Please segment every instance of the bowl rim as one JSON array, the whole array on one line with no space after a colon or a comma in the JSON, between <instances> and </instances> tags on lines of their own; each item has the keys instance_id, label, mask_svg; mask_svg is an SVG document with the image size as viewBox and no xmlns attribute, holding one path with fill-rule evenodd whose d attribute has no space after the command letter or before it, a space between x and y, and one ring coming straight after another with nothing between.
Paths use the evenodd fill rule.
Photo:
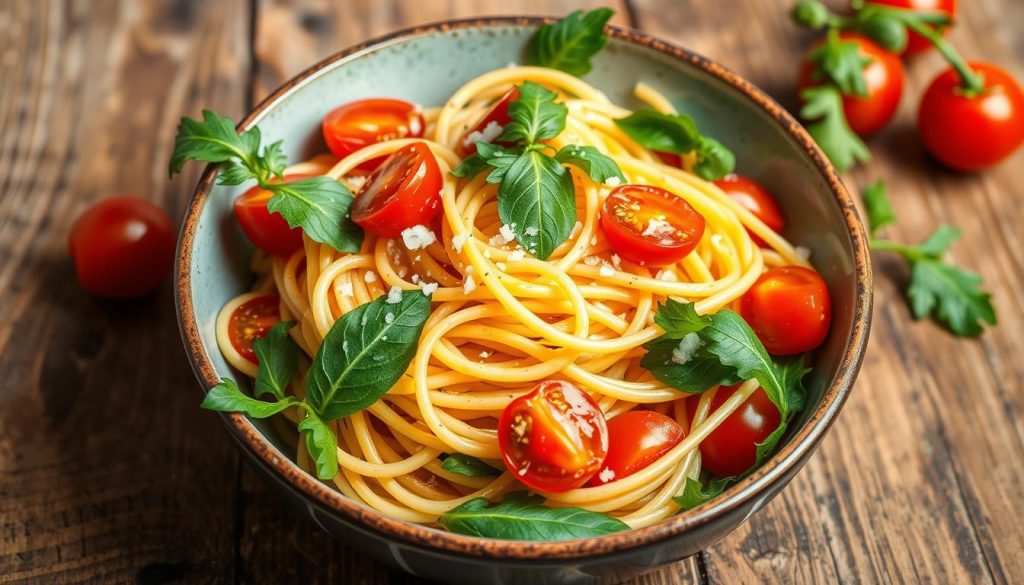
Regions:
<instances>
[{"instance_id":1,"label":"bowl rim","mask_svg":"<svg viewBox=\"0 0 1024 585\"><path fill-rule=\"evenodd\" d=\"M764 112L803 149L828 185L843 216L853 254L855 283L853 324L837 372L814 412L786 444L758 469L719 496L695 508L678 514L650 526L598 537L552 542L512 541L465 536L397 519L352 500L304 471L263 436L246 417L238 413L219 413L224 424L263 466L305 498L374 533L429 550L470 557L496 559L545 560L603 556L652 545L707 524L755 499L747 518L766 502L755 500L774 483L795 472L820 441L844 405L860 367L869 334L873 299L870 259L865 233L856 207L837 172L806 130L775 100L731 70L699 54L636 29L607 24L605 31L610 38L652 49L705 72L734 89ZM175 303L181 335L191 364L204 392L219 381L199 331L191 296L191 260L198 219L217 176L215 165L207 165L190 199L179 237L176 265ZM535 27L558 19L544 16L492 16L445 20L406 28L359 43L317 62L277 88L240 121L237 128L244 130L274 104L295 91L318 72L380 46L433 33L462 29L510 26Z\"/></svg>"}]
</instances>

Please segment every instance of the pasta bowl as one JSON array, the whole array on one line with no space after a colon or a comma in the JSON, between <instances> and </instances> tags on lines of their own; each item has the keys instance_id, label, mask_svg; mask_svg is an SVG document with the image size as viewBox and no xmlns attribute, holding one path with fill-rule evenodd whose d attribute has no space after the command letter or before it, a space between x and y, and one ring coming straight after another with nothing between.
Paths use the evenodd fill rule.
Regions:
<instances>
[{"instance_id":1,"label":"pasta bowl","mask_svg":"<svg viewBox=\"0 0 1024 585\"><path fill-rule=\"evenodd\" d=\"M268 420L253 420L237 413L220 415L229 434L256 470L286 501L327 532L376 558L415 574L446 582L479 583L570 583L615 582L692 555L734 530L780 491L809 458L840 411L854 382L868 337L872 297L870 266L865 235L854 205L833 168L802 127L771 98L724 67L690 51L640 32L608 26L609 41L585 79L617 103L633 106L632 87L641 80L665 94L679 110L693 117L704 131L731 147L739 162L739 171L760 181L776 194L788 221L785 237L809 250L832 295L832 325L827 340L815 353L815 367L808 377L809 403L778 450L766 463L714 499L651 526L593 538L551 542L508 541L464 536L396 519L349 499L298 466L292 448ZM289 160L298 160L321 151L320 120L337 104L361 98L395 96L427 105L441 105L454 90L476 76L520 60L527 41L545 18L494 18L449 21L400 31L351 48L319 62L279 88L241 121L239 130L258 125L269 140L283 140ZM176 300L183 341L202 388L206 389L234 374L218 350L215 330L218 311L229 300L250 287L249 244L232 219L232 203L243 188L215 184L217 168L206 169L190 202L178 245Z\"/></svg>"}]
</instances>

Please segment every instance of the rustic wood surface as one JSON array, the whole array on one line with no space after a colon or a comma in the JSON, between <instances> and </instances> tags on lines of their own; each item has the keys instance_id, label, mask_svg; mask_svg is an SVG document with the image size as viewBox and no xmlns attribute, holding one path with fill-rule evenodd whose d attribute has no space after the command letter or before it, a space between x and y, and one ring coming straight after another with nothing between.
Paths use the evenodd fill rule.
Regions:
<instances>
[{"instance_id":1,"label":"rustic wood surface","mask_svg":"<svg viewBox=\"0 0 1024 585\"><path fill-rule=\"evenodd\" d=\"M294 515L242 464L214 417L197 410L198 394L177 335L170 286L137 302L112 304L93 300L73 286L73 269L65 251L68 228L78 212L101 196L126 192L149 197L180 218L195 180L196 167L167 184L165 169L177 119L206 107L237 117L268 91L318 58L394 28L456 16L522 13L558 14L601 2L526 0L349 0L165 0L157 2L6 0L0 3L0 482L0 582L254 582L419 583L423 581L366 560ZM910 65L905 100L895 124L871 142L876 161L848 176L850 187L886 178L901 222L888 233L896 239L918 241L942 221L962 227L965 239L953 249L955 260L980 272L993 293L1001 324L973 342L953 339L928 322L912 323L901 295L907 274L900 262L876 257L876 314L869 352L853 396L819 452L782 495L728 538L697 556L635 581L647 584L789 582L1014 582L1024 578L1024 314L1020 192L1024 183L1024 151L982 175L957 175L941 169L924 155L913 131L917 97L942 64L931 54ZM635 0L618 4L617 21L669 38L727 64L792 108L796 58L810 39L787 20L788 2L756 0ZM962 19L950 38L969 56L995 61L1024 81L1024 1L977 0L961 3Z\"/></svg>"}]
</instances>

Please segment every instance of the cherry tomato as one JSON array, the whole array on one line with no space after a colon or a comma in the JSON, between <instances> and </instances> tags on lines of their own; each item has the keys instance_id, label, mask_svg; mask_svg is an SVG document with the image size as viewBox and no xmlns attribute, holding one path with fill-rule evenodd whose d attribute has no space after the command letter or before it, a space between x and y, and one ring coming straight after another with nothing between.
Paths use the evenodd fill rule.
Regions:
<instances>
[{"instance_id":1,"label":"cherry tomato","mask_svg":"<svg viewBox=\"0 0 1024 585\"><path fill-rule=\"evenodd\" d=\"M267 208L267 203L273 192L254 186L237 198L234 203L234 212L237 220L250 241L260 249L277 256L288 256L303 247L302 228L290 228L284 217L277 213L270 213ZM301 174L285 175L285 181L298 180L310 176Z\"/></svg>"},{"instance_id":2,"label":"cherry tomato","mask_svg":"<svg viewBox=\"0 0 1024 585\"><path fill-rule=\"evenodd\" d=\"M163 209L151 202L137 197L117 196L98 201L83 212L73 224L69 239L70 254L75 264L77 278L81 287L92 294L108 298L123 299L136 297L156 289L169 275L173 267L176 239L174 226Z\"/></svg>"},{"instance_id":3,"label":"cherry tomato","mask_svg":"<svg viewBox=\"0 0 1024 585\"><path fill-rule=\"evenodd\" d=\"M389 156L367 180L354 201L351 211L351 219L366 230L379 236L397 239L403 230L418 225L429 225L441 207L442 176L436 161L428 146L420 141L403 147Z\"/></svg>"},{"instance_id":4,"label":"cherry tomato","mask_svg":"<svg viewBox=\"0 0 1024 585\"><path fill-rule=\"evenodd\" d=\"M938 76L927 89L922 99L918 114L918 124L924 146L935 158L950 168L965 171L978 170L995 164L1013 153L1024 140L1024 93L1014 79L1004 70L988 63L970 63L970 67L983 76L985 88L976 96L968 96L960 88L960 78L952 68Z\"/></svg>"},{"instance_id":5,"label":"cherry tomato","mask_svg":"<svg viewBox=\"0 0 1024 585\"><path fill-rule=\"evenodd\" d=\"M785 221L781 210L771 193L756 181L747 177L735 174L731 174L715 182L728 196L749 211L775 232L781 232L785 227ZM767 246L765 242L759 237L748 230L755 244L761 247Z\"/></svg>"},{"instance_id":6,"label":"cherry tomato","mask_svg":"<svg viewBox=\"0 0 1024 585\"><path fill-rule=\"evenodd\" d=\"M402 100L387 98L375 98L355 101L336 108L325 117L322 123L323 135L330 151L339 158L343 158L364 147L386 140L401 138L417 138L422 136L425 129L425 122L420 109L417 105ZM385 157L376 157L357 165L361 169L374 170Z\"/></svg>"},{"instance_id":7,"label":"cherry tomato","mask_svg":"<svg viewBox=\"0 0 1024 585\"><path fill-rule=\"evenodd\" d=\"M714 474L721 477L740 475L752 467L756 460L756 444L764 441L780 425L780 415L778 409L768 398L763 389L757 388L746 401L700 443L701 465ZM740 385L719 388L711 402L711 412L715 411L729 398L733 395Z\"/></svg>"},{"instance_id":8,"label":"cherry tomato","mask_svg":"<svg viewBox=\"0 0 1024 585\"><path fill-rule=\"evenodd\" d=\"M600 469L608 450L608 431L604 415L591 397L569 382L548 380L542 382L530 393L514 400L504 409L497 427L499 444L505 464L518 480L533 489L546 492L562 492L582 486Z\"/></svg>"},{"instance_id":9,"label":"cherry tomato","mask_svg":"<svg viewBox=\"0 0 1024 585\"><path fill-rule=\"evenodd\" d=\"M463 158L476 152L476 141L481 140L481 136L486 137L482 141L500 144L495 141L501 130L511 122L508 110L510 103L519 99L520 94L518 87L513 87L500 98L472 129L464 135L456 146L456 152Z\"/></svg>"},{"instance_id":10,"label":"cherry tomato","mask_svg":"<svg viewBox=\"0 0 1024 585\"><path fill-rule=\"evenodd\" d=\"M815 348L823 342L830 326L831 310L830 296L824 281L816 271L798 266L785 266L771 269L763 273L753 285L740 299L740 313L770 353L774 355L790 355L802 353Z\"/></svg>"},{"instance_id":11,"label":"cherry tomato","mask_svg":"<svg viewBox=\"0 0 1024 585\"><path fill-rule=\"evenodd\" d=\"M902 94L904 82L904 66L898 57L886 51L868 38L856 33L845 32L840 34L841 39L855 42L859 45L861 54L871 60L862 71L867 91L867 96L843 96L843 107L846 118L852 130L862 136L868 136L881 130L894 116ZM805 55L799 74L799 90L818 85L823 81L811 79L815 66L808 61ZM818 42L811 50L822 43Z\"/></svg>"},{"instance_id":12,"label":"cherry tomato","mask_svg":"<svg viewBox=\"0 0 1024 585\"><path fill-rule=\"evenodd\" d=\"M681 426L674 420L657 412L642 410L634 410L619 415L607 421L608 435L608 452L600 472L591 477L589 485L597 486L624 478L646 467L663 456L680 442L685 434Z\"/></svg>"},{"instance_id":13,"label":"cherry tomato","mask_svg":"<svg viewBox=\"0 0 1024 585\"><path fill-rule=\"evenodd\" d=\"M657 187L644 185L623 185L612 190L604 202L600 218L600 225L611 247L623 258L642 265L663 266L679 261L696 247L704 233L705 219L683 199L668 191Z\"/></svg>"},{"instance_id":14,"label":"cherry tomato","mask_svg":"<svg viewBox=\"0 0 1024 585\"><path fill-rule=\"evenodd\" d=\"M955 19L957 8L957 0L871 0L870 3L884 5L921 12L945 12L951 20ZM928 40L912 31L908 30L908 43L901 55L909 57L929 50L934 47ZM945 27L944 32L950 27Z\"/></svg>"},{"instance_id":15,"label":"cherry tomato","mask_svg":"<svg viewBox=\"0 0 1024 585\"><path fill-rule=\"evenodd\" d=\"M232 312L229 319L229 339L235 350L246 359L255 364L259 364L252 346L253 341L266 335L267 331L280 320L279 308L280 302L280 297L274 293L253 298L243 303Z\"/></svg>"},{"instance_id":16,"label":"cherry tomato","mask_svg":"<svg viewBox=\"0 0 1024 585\"><path fill-rule=\"evenodd\" d=\"M674 153L670 153L655 151L654 153L660 160L664 164L676 168L682 168L682 159L681 155Z\"/></svg>"}]
</instances>

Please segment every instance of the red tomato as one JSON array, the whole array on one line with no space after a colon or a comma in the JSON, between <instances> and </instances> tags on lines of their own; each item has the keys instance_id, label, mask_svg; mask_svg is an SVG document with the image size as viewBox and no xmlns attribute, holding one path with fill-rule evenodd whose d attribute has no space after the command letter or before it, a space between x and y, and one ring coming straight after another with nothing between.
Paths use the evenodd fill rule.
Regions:
<instances>
[{"instance_id":1,"label":"red tomato","mask_svg":"<svg viewBox=\"0 0 1024 585\"><path fill-rule=\"evenodd\" d=\"M124 299L139 296L155 289L167 278L173 267L176 240L174 226L163 209L151 202L137 197L117 196L98 201L81 214L72 226L69 239L70 254L75 264L77 278L81 287L90 293L107 298Z\"/></svg>"},{"instance_id":2,"label":"red tomato","mask_svg":"<svg viewBox=\"0 0 1024 585\"><path fill-rule=\"evenodd\" d=\"M533 489L546 492L562 492L582 486L600 469L608 450L608 431L604 416L592 398L569 382L548 380L540 383L532 392L513 401L504 410L497 426L499 444L505 464L518 480Z\"/></svg>"},{"instance_id":3,"label":"red tomato","mask_svg":"<svg viewBox=\"0 0 1024 585\"><path fill-rule=\"evenodd\" d=\"M913 10L919 12L945 12L951 20L955 19L957 8L957 0L871 0L871 3ZM910 56L930 50L933 46L927 39L908 29L908 43L901 55Z\"/></svg>"},{"instance_id":4,"label":"red tomato","mask_svg":"<svg viewBox=\"0 0 1024 585\"><path fill-rule=\"evenodd\" d=\"M656 412L643 410L635 410L618 415L607 422L609 448L601 471L591 478L589 485L597 486L624 478L646 467L663 456L680 442L685 434L682 428L675 420Z\"/></svg>"},{"instance_id":5,"label":"red tomato","mask_svg":"<svg viewBox=\"0 0 1024 585\"><path fill-rule=\"evenodd\" d=\"M613 189L604 202L600 218L600 224L610 246L623 258L642 265L663 266L679 261L695 248L703 235L705 227L705 219L683 199L668 191L657 187L644 185L624 185Z\"/></svg>"},{"instance_id":6,"label":"red tomato","mask_svg":"<svg viewBox=\"0 0 1024 585\"><path fill-rule=\"evenodd\" d=\"M754 284L740 299L740 313L770 353L774 355L788 355L799 354L815 348L823 342L830 326L831 310L830 296L824 281L816 271L798 266L785 266L771 269L762 274Z\"/></svg>"},{"instance_id":7,"label":"red tomato","mask_svg":"<svg viewBox=\"0 0 1024 585\"><path fill-rule=\"evenodd\" d=\"M230 316L228 325L230 342L236 351L246 359L255 364L259 364L252 347L253 341L266 335L268 330L280 321L279 309L280 299L277 294L270 294L250 299L235 309Z\"/></svg>"},{"instance_id":8,"label":"red tomato","mask_svg":"<svg viewBox=\"0 0 1024 585\"><path fill-rule=\"evenodd\" d=\"M978 170L992 165L1007 157L1024 142L1024 93L1014 79L1004 70L988 63L970 63L970 67L983 76L985 88L979 95L966 96L960 88L960 78L952 68L943 72L930 85L923 96L918 113L918 124L924 146L935 158L950 168L965 171Z\"/></svg>"},{"instance_id":9,"label":"red tomato","mask_svg":"<svg viewBox=\"0 0 1024 585\"><path fill-rule=\"evenodd\" d=\"M674 153L670 153L655 151L654 154L659 158L662 163L675 168L682 168L682 159L681 155Z\"/></svg>"},{"instance_id":10,"label":"red tomato","mask_svg":"<svg viewBox=\"0 0 1024 585\"><path fill-rule=\"evenodd\" d=\"M274 255L286 257L303 247L302 228L290 228L286 220L278 213L270 213L267 208L267 203L273 192L254 186L236 199L234 203L234 213L241 227L252 243L262 250ZM297 180L311 176L302 174L285 175L285 181Z\"/></svg>"},{"instance_id":11,"label":"red tomato","mask_svg":"<svg viewBox=\"0 0 1024 585\"><path fill-rule=\"evenodd\" d=\"M476 140L470 139L475 135L488 135L487 128L493 124L503 129L511 122L508 110L510 103L519 99L520 94L518 87L513 87L501 97L473 128L464 135L456 146L456 152L462 157L466 157L476 152ZM488 140L483 141L494 143L500 133L500 129Z\"/></svg>"},{"instance_id":12,"label":"red tomato","mask_svg":"<svg viewBox=\"0 0 1024 585\"><path fill-rule=\"evenodd\" d=\"M867 96L843 96L843 105L846 118L852 130L863 137L880 131L894 116L902 94L904 82L904 66L898 57L886 51L868 38L856 33L844 32L839 35L843 40L856 42L859 46L861 54L872 60L862 71L867 90ZM811 79L815 66L809 62L805 55L799 74L799 90L818 85L823 81ZM812 49L821 45L820 41Z\"/></svg>"},{"instance_id":13,"label":"red tomato","mask_svg":"<svg viewBox=\"0 0 1024 585\"><path fill-rule=\"evenodd\" d=\"M367 180L354 201L351 211L351 219L367 231L382 237L398 238L403 230L418 225L429 225L441 207L442 176L435 158L427 145L420 141L403 147L389 156Z\"/></svg>"},{"instance_id":14,"label":"red tomato","mask_svg":"<svg viewBox=\"0 0 1024 585\"><path fill-rule=\"evenodd\" d=\"M781 210L771 193L760 184L752 179L736 174L731 174L715 182L727 195L753 214L775 232L781 232L785 227L785 221ZM761 247L767 246L763 240L748 230L755 244Z\"/></svg>"},{"instance_id":15,"label":"red tomato","mask_svg":"<svg viewBox=\"0 0 1024 585\"><path fill-rule=\"evenodd\" d=\"M402 138L417 138L422 136L425 129L425 122L419 106L402 100L387 98L376 98L355 101L336 108L325 117L322 123L323 135L330 151L339 158L343 158L367 146L386 140ZM377 157L359 164L358 169L374 170L385 157Z\"/></svg>"},{"instance_id":16,"label":"red tomato","mask_svg":"<svg viewBox=\"0 0 1024 585\"><path fill-rule=\"evenodd\" d=\"M717 476L721 477L740 475L752 467L756 460L756 444L764 441L780 425L780 414L777 408L768 398L763 389L759 388L700 444L701 460L702 466ZM711 413L719 408L740 386L720 387L711 402Z\"/></svg>"}]
</instances>

